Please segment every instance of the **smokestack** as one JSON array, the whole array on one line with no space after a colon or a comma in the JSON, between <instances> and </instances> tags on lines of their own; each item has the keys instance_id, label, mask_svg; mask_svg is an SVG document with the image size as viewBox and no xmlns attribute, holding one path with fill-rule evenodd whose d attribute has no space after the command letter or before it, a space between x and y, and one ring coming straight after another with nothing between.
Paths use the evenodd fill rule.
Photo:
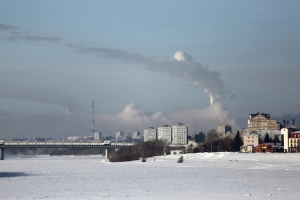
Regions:
<instances>
[{"instance_id":1,"label":"smokestack","mask_svg":"<svg viewBox=\"0 0 300 200\"><path fill-rule=\"evenodd\" d=\"M289 126L289 120L286 120L286 126Z\"/></svg>"},{"instance_id":2,"label":"smokestack","mask_svg":"<svg viewBox=\"0 0 300 200\"><path fill-rule=\"evenodd\" d=\"M295 119L291 119L291 125L294 126L295 126Z\"/></svg>"}]
</instances>

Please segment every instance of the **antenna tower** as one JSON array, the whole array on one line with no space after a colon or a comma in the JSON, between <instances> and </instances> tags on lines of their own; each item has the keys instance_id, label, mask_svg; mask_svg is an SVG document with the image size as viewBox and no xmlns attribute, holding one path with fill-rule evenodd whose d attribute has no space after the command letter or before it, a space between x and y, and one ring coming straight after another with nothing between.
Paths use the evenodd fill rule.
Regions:
<instances>
[{"instance_id":1,"label":"antenna tower","mask_svg":"<svg viewBox=\"0 0 300 200\"><path fill-rule=\"evenodd\" d=\"M94 97L92 100L92 119L91 128L91 132L93 135L96 131L95 127L94 112Z\"/></svg>"}]
</instances>

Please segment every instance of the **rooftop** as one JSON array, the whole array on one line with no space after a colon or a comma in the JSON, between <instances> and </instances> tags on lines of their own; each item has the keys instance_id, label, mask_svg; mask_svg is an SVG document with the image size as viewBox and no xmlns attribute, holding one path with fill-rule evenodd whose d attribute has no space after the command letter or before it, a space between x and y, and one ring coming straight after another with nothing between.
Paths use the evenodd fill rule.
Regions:
<instances>
[{"instance_id":1,"label":"rooftop","mask_svg":"<svg viewBox=\"0 0 300 200\"><path fill-rule=\"evenodd\" d=\"M270 116L272 115L261 112L263 113L260 113L258 112L254 114L250 114L250 119L259 115L261 115L266 118L269 119L270 119Z\"/></svg>"}]
</instances>

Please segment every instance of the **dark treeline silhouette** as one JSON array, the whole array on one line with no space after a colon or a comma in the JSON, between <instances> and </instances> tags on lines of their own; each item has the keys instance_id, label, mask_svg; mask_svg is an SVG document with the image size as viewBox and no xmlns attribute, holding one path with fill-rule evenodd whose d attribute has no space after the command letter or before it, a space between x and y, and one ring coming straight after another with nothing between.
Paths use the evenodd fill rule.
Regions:
<instances>
[{"instance_id":1,"label":"dark treeline silhouette","mask_svg":"<svg viewBox=\"0 0 300 200\"><path fill-rule=\"evenodd\" d=\"M216 152L229 151L227 152L234 151L240 151L240 146L244 145L243 144L243 142L239 133L239 131L238 130L234 138L228 137L223 137L225 138L220 137L216 130L212 129L206 135L206 139L205 143L201 144L199 144L199 148L193 148L196 149L192 152Z\"/></svg>"},{"instance_id":2,"label":"dark treeline silhouette","mask_svg":"<svg viewBox=\"0 0 300 200\"><path fill-rule=\"evenodd\" d=\"M266 143L280 143L281 141L278 136L279 135L275 135L274 138L270 137L269 133L267 133L262 137L261 133L260 135L259 133L259 144Z\"/></svg>"},{"instance_id":3,"label":"dark treeline silhouette","mask_svg":"<svg viewBox=\"0 0 300 200\"><path fill-rule=\"evenodd\" d=\"M136 144L132 146L124 147L122 147L115 152L109 159L110 162L119 162L137 160L141 158L143 158L152 157L156 155L161 155L166 151L164 142L160 140L155 140L157 141L153 141L141 142Z\"/></svg>"}]
</instances>

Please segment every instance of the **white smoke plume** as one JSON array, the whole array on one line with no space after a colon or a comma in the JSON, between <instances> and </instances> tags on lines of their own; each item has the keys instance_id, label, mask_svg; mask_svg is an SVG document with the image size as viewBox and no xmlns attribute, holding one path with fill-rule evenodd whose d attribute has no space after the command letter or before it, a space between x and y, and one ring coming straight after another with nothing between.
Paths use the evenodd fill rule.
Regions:
<instances>
[{"instance_id":1,"label":"white smoke plume","mask_svg":"<svg viewBox=\"0 0 300 200\"><path fill-rule=\"evenodd\" d=\"M97 54L105 58L116 59L125 62L130 62L145 67L148 71L164 73L170 76L186 80L199 87L203 89L209 96L211 105L218 99L223 95L227 93L224 89L223 83L220 78L220 73L216 71L211 71L206 67L202 65L198 62L194 61L193 57L186 53L181 51L177 51L172 57L168 58L157 57L153 58L146 58L141 55L137 54L131 54L127 52L118 49L100 48L80 48L72 47L81 53L92 53Z\"/></svg>"},{"instance_id":2,"label":"white smoke plume","mask_svg":"<svg viewBox=\"0 0 300 200\"><path fill-rule=\"evenodd\" d=\"M211 106L215 100L219 99L224 92L224 88L223 83L220 78L220 73L216 71L211 71L207 68L199 63L194 61L193 57L182 51L177 51L172 58L168 59L164 59L156 58L158 65L153 67L148 67L148 70L152 70L167 73L172 76L184 79L203 89L209 95Z\"/></svg>"},{"instance_id":3,"label":"white smoke plume","mask_svg":"<svg viewBox=\"0 0 300 200\"><path fill-rule=\"evenodd\" d=\"M0 22L0 31L10 31L14 30L18 28L17 26L8 25L2 24Z\"/></svg>"},{"instance_id":4,"label":"white smoke plume","mask_svg":"<svg viewBox=\"0 0 300 200\"><path fill-rule=\"evenodd\" d=\"M233 127L237 127L235 120L228 116L229 112L225 111L221 102L215 102L214 104L206 108L202 109L195 109L189 110L179 111L168 113L164 113L159 111L151 114L146 113L136 105L132 103L127 105L122 112L118 113L114 115L102 115L97 118L97 123L100 124L102 130L106 131L108 130L112 131L113 126L115 132L126 129L144 130L146 128L151 126L155 127L159 127L165 124L173 125L179 122L185 122L189 127L189 133L196 133L200 131L207 131L211 129L215 129L219 125L223 123L227 123L232 125Z\"/></svg>"}]
</instances>

